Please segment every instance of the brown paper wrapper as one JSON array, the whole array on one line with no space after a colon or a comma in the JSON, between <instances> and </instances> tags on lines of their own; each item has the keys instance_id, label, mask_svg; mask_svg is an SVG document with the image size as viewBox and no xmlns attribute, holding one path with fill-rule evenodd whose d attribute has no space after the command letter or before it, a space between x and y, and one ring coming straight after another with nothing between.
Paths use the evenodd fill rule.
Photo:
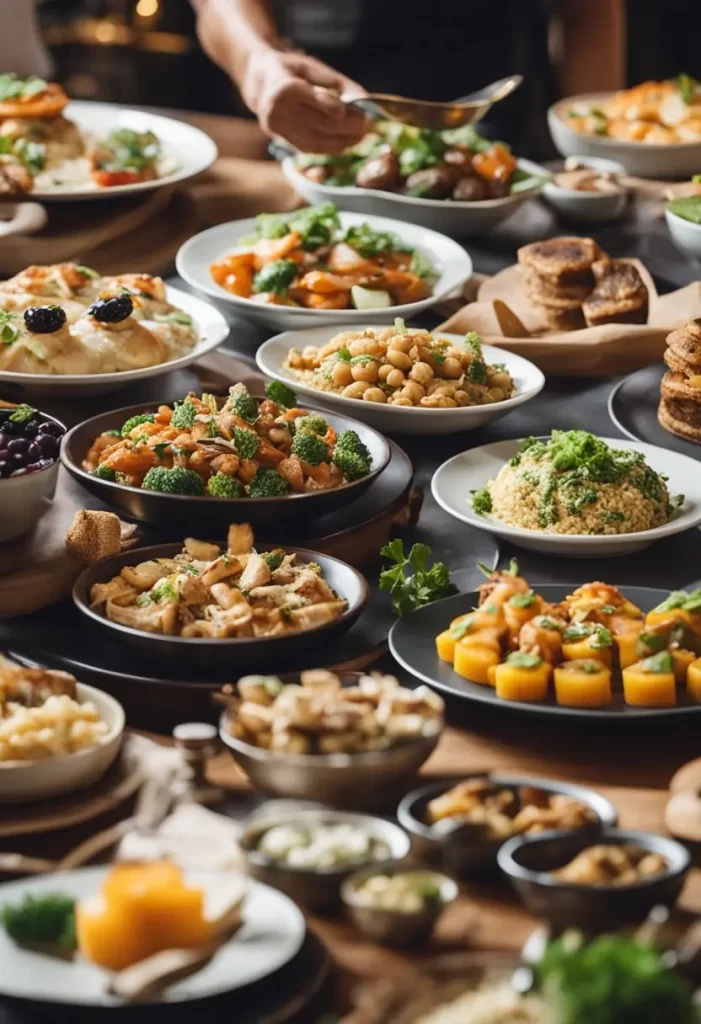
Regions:
<instances>
[{"instance_id":1,"label":"brown paper wrapper","mask_svg":"<svg viewBox=\"0 0 701 1024\"><path fill-rule=\"evenodd\" d=\"M701 280L671 293L659 297L650 273L639 260L631 260L640 273L649 293L649 316L646 325L612 324L566 332L548 330L538 311L529 300L519 266L514 264L481 284L475 302L464 304L438 328L456 333L479 332L485 343L503 348L528 358L545 373L561 376L591 376L627 373L662 360L668 333L690 320L701 317Z\"/></svg>"}]
</instances>

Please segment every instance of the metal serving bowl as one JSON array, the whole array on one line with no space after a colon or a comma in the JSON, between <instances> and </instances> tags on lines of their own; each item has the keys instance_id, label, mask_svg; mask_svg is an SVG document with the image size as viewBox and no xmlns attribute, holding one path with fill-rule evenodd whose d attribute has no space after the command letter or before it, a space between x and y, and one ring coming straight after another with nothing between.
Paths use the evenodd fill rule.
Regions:
<instances>
[{"instance_id":1,"label":"metal serving bowl","mask_svg":"<svg viewBox=\"0 0 701 1024\"><path fill-rule=\"evenodd\" d=\"M73 600L79 611L102 629L109 631L116 643L123 643L152 658L176 660L181 664L188 664L201 673L211 666L226 668L237 674L255 670L270 672L289 664L290 660L301 655L314 643L328 644L336 637L348 630L360 615L368 600L368 588L365 578L356 570L340 560L304 549L286 548L286 552L295 554L300 564L311 562L318 564L326 581L337 594L348 602L347 610L336 620L313 629L273 636L227 638L223 639L183 637L148 632L113 622L90 607L90 591L94 584L108 581L120 573L121 569L147 560L172 557L182 551L182 543L171 543L126 551L88 567L80 574L73 588ZM276 545L256 545L259 552L273 550ZM219 542L224 550L227 544Z\"/></svg>"},{"instance_id":2,"label":"metal serving bowl","mask_svg":"<svg viewBox=\"0 0 701 1024\"><path fill-rule=\"evenodd\" d=\"M220 718L220 737L255 787L278 797L307 800L342 809L366 810L393 805L437 745L441 730L430 736L421 737L381 751L319 755L293 754L268 750L235 738L227 729L227 711ZM348 673L339 675L344 686L356 686L361 673ZM282 676L284 682L298 682L298 674Z\"/></svg>"},{"instance_id":3,"label":"metal serving bowl","mask_svg":"<svg viewBox=\"0 0 701 1024\"><path fill-rule=\"evenodd\" d=\"M155 524L205 522L209 530L225 530L231 522L249 522L254 526L279 527L285 524L310 523L329 512L348 505L365 492L389 464L391 453L387 441L374 429L347 417L315 408L305 403L304 408L321 413L337 433L349 430L355 430L371 453L373 470L359 480L332 489L288 494L280 497L231 499L164 494L103 480L84 470L82 464L95 438L104 431L118 429L133 415L154 412L157 403L150 402L110 411L91 418L77 425L65 435L61 449L61 460L68 471L80 484L107 504L115 507L132 519Z\"/></svg>"},{"instance_id":4,"label":"metal serving bowl","mask_svg":"<svg viewBox=\"0 0 701 1024\"><path fill-rule=\"evenodd\" d=\"M363 865L353 864L326 870L297 869L277 863L258 852L257 846L265 832L278 825L295 823L332 825L346 823L360 826L373 836L386 842L390 849L390 860L383 862L373 862L373 870L383 870L385 865L404 859L409 851L410 841L405 832L394 823L374 816L332 810L301 808L297 810L289 806L267 809L250 819L239 839L239 844L244 853L249 873L259 880L284 892L294 900L317 912L330 912L338 907L341 887L345 880Z\"/></svg>"},{"instance_id":5,"label":"metal serving bowl","mask_svg":"<svg viewBox=\"0 0 701 1024\"><path fill-rule=\"evenodd\" d=\"M691 863L691 856L684 846L674 840L648 833L605 828L597 838L577 832L564 833L552 832L514 837L503 844L497 855L499 867L510 880L529 912L547 922L556 932L575 927L587 932L596 932L641 922L656 905L673 906L682 888ZM567 864L579 853L594 843L609 845L634 844L649 852L661 855L667 861L668 869L662 874L631 885L612 886L594 885L575 885L558 880L550 873Z\"/></svg>"},{"instance_id":6,"label":"metal serving bowl","mask_svg":"<svg viewBox=\"0 0 701 1024\"><path fill-rule=\"evenodd\" d=\"M617 810L611 802L593 790L564 782L533 777L507 774L472 773L463 776L440 779L408 793L400 802L397 813L399 823L412 835L412 846L420 857L440 862L448 872L463 877L482 872L496 866L497 853L504 840L491 840L483 826L459 820L444 819L444 823L429 824L426 820L426 806L430 801L459 783L470 779L487 778L497 787L516 791L521 788L531 788L553 794L560 794L580 801L596 814L598 822L571 833L590 843L595 840L603 826L614 826L617 822Z\"/></svg>"},{"instance_id":7,"label":"metal serving bowl","mask_svg":"<svg viewBox=\"0 0 701 1024\"><path fill-rule=\"evenodd\" d=\"M456 899L459 891L456 882L446 875L432 870L393 865L386 867L368 867L356 872L345 880L341 888L341 897L356 927L372 941L394 947L405 947L417 945L428 940L446 906ZM393 875L418 872L429 874L441 892L438 899L428 902L418 911L406 911L370 906L358 898L358 889L366 879L378 874Z\"/></svg>"}]
</instances>

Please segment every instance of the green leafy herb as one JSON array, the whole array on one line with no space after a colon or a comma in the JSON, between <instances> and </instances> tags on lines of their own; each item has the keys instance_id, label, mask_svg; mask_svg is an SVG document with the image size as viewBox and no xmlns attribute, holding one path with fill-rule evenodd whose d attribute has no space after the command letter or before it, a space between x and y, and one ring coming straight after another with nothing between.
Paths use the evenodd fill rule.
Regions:
<instances>
[{"instance_id":1,"label":"green leafy herb","mask_svg":"<svg viewBox=\"0 0 701 1024\"><path fill-rule=\"evenodd\" d=\"M29 405L24 403L19 405L9 417L10 421L21 424L29 422L37 412L37 410Z\"/></svg>"},{"instance_id":2,"label":"green leafy herb","mask_svg":"<svg viewBox=\"0 0 701 1024\"><path fill-rule=\"evenodd\" d=\"M0 340L5 344L13 344L20 336L20 331L16 324L18 318L16 313L5 310L0 310Z\"/></svg>"},{"instance_id":3,"label":"green leafy herb","mask_svg":"<svg viewBox=\"0 0 701 1024\"><path fill-rule=\"evenodd\" d=\"M58 893L47 893L38 897L27 893L19 904L5 904L0 910L0 921L11 938L17 943L27 945L51 945L57 947L57 952L64 953L73 951L76 945L75 924L75 900L66 894Z\"/></svg>"},{"instance_id":4,"label":"green leafy herb","mask_svg":"<svg viewBox=\"0 0 701 1024\"><path fill-rule=\"evenodd\" d=\"M644 671L653 674L664 674L673 672L673 661L671 652L664 650L646 658L640 663Z\"/></svg>"},{"instance_id":5,"label":"green leafy herb","mask_svg":"<svg viewBox=\"0 0 701 1024\"><path fill-rule=\"evenodd\" d=\"M474 620L473 616L469 616L458 623L450 627L450 632L453 639L458 640L463 638L470 630L473 624Z\"/></svg>"},{"instance_id":6,"label":"green leafy herb","mask_svg":"<svg viewBox=\"0 0 701 1024\"><path fill-rule=\"evenodd\" d=\"M680 95L686 105L693 103L699 83L693 77L686 73L680 73L677 78L677 84Z\"/></svg>"},{"instance_id":7,"label":"green leafy herb","mask_svg":"<svg viewBox=\"0 0 701 1024\"><path fill-rule=\"evenodd\" d=\"M516 651L508 655L506 661L509 664L521 668L535 668L541 665L543 660L539 654L520 651Z\"/></svg>"},{"instance_id":8,"label":"green leafy herb","mask_svg":"<svg viewBox=\"0 0 701 1024\"><path fill-rule=\"evenodd\" d=\"M26 100L45 92L49 84L45 80L34 76L22 77L13 72L0 74L0 101L17 100Z\"/></svg>"},{"instance_id":9,"label":"green leafy herb","mask_svg":"<svg viewBox=\"0 0 701 1024\"><path fill-rule=\"evenodd\" d=\"M151 590L152 600L157 601L165 601L171 603L179 603L180 596L171 580L166 579L158 582Z\"/></svg>"},{"instance_id":10,"label":"green leafy herb","mask_svg":"<svg viewBox=\"0 0 701 1024\"><path fill-rule=\"evenodd\" d=\"M126 128L119 128L112 131L100 144L96 166L109 172L134 171L139 172L154 167L160 155L161 149L159 138L151 131L140 132Z\"/></svg>"},{"instance_id":11,"label":"green leafy herb","mask_svg":"<svg viewBox=\"0 0 701 1024\"><path fill-rule=\"evenodd\" d=\"M389 591L392 595L392 608L398 616L402 616L432 602L452 595L458 591L450 580L450 572L444 563L436 562L429 568L427 563L431 553L430 548L424 544L414 544L407 557L402 539L395 539L381 549L381 556L394 564L380 572L380 590Z\"/></svg>"},{"instance_id":12,"label":"green leafy herb","mask_svg":"<svg viewBox=\"0 0 701 1024\"><path fill-rule=\"evenodd\" d=\"M482 342L479 334L473 331L466 333L464 341L464 346L476 359L483 360Z\"/></svg>"},{"instance_id":13,"label":"green leafy herb","mask_svg":"<svg viewBox=\"0 0 701 1024\"><path fill-rule=\"evenodd\" d=\"M608 511L603 513L601 519L604 524L611 524L625 521L626 515L621 511Z\"/></svg>"},{"instance_id":14,"label":"green leafy herb","mask_svg":"<svg viewBox=\"0 0 701 1024\"><path fill-rule=\"evenodd\" d=\"M272 572L279 568L285 556L285 552L280 549L267 552L262 552L261 556L266 563L271 572Z\"/></svg>"},{"instance_id":15,"label":"green leafy herb","mask_svg":"<svg viewBox=\"0 0 701 1024\"><path fill-rule=\"evenodd\" d=\"M367 222L350 227L346 232L343 241L366 258L372 258L384 253L393 251L406 252L414 251L404 244L399 237L390 232L375 231Z\"/></svg>"},{"instance_id":16,"label":"green leafy herb","mask_svg":"<svg viewBox=\"0 0 701 1024\"><path fill-rule=\"evenodd\" d=\"M636 645L636 653L639 658L643 658L666 649L668 639L665 635L652 633L643 632L638 637Z\"/></svg>"},{"instance_id":17,"label":"green leafy herb","mask_svg":"<svg viewBox=\"0 0 701 1024\"><path fill-rule=\"evenodd\" d=\"M29 171L34 174L38 173L44 170L46 165L46 144L33 141L27 138L18 138L13 147L13 151Z\"/></svg>"},{"instance_id":18,"label":"green leafy herb","mask_svg":"<svg viewBox=\"0 0 701 1024\"><path fill-rule=\"evenodd\" d=\"M527 608L532 606L538 598L532 590L527 591L529 592L515 594L510 597L508 602L510 606L517 608Z\"/></svg>"},{"instance_id":19,"label":"green leafy herb","mask_svg":"<svg viewBox=\"0 0 701 1024\"><path fill-rule=\"evenodd\" d=\"M346 363L350 363L351 359L351 355L349 349L345 347L343 347L336 352L336 358Z\"/></svg>"}]
</instances>

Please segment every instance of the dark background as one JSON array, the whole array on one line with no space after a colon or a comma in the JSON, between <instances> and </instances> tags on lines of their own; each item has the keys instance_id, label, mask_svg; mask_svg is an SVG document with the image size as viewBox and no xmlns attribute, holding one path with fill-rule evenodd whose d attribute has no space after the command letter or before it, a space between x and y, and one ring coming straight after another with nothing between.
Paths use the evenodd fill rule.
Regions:
<instances>
[{"instance_id":1,"label":"dark background","mask_svg":"<svg viewBox=\"0 0 701 1024\"><path fill-rule=\"evenodd\" d=\"M557 82L548 58L548 25L552 10L551 0L368 0L357 26L356 43L349 49L307 46L308 50L372 89L429 99L450 99L506 74L522 72L527 80L518 93L497 108L499 120L484 127L487 133L506 136L519 152L540 160L553 155L543 112L558 95ZM223 113L246 113L230 80L203 55L195 37L193 12L188 0L39 0L40 22L55 62L57 75L74 97ZM673 77L682 70L701 78L701 4L690 0L627 0L627 69L629 85L651 78ZM351 0L325 0L342 11ZM282 10L285 0L273 0Z\"/></svg>"}]
</instances>

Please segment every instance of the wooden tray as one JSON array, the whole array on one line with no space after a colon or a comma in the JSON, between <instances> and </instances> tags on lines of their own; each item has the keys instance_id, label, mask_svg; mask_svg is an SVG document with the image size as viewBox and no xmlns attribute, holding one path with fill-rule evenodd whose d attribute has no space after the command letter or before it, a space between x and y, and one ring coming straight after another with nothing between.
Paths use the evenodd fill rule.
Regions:
<instances>
[{"instance_id":1,"label":"wooden tray","mask_svg":"<svg viewBox=\"0 0 701 1024\"><path fill-rule=\"evenodd\" d=\"M140 783L139 772L128 770L124 760L121 756L104 776L97 783L85 790L48 800L26 804L11 804L0 805L0 840L67 829L108 813L127 801L136 793Z\"/></svg>"}]
</instances>

